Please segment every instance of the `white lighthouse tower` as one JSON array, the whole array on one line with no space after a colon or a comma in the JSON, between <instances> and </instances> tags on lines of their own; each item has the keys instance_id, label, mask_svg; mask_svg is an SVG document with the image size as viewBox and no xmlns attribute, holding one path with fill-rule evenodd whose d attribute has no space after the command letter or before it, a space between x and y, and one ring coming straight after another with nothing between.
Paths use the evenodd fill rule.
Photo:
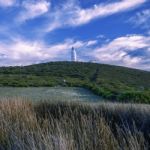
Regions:
<instances>
[{"instance_id":1,"label":"white lighthouse tower","mask_svg":"<svg viewBox=\"0 0 150 150\"><path fill-rule=\"evenodd\" d=\"M74 47L72 47L71 52L71 61L76 62L77 61L77 57L76 50L75 51Z\"/></svg>"}]
</instances>

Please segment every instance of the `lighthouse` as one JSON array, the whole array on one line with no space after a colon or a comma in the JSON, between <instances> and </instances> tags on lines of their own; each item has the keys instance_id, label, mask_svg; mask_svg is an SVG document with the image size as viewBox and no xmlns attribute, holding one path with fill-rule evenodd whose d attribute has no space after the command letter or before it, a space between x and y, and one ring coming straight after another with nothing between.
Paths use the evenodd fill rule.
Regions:
<instances>
[{"instance_id":1,"label":"lighthouse","mask_svg":"<svg viewBox=\"0 0 150 150\"><path fill-rule=\"evenodd\" d=\"M77 61L77 57L76 50L75 51L74 47L72 47L71 52L71 61L76 62Z\"/></svg>"}]
</instances>

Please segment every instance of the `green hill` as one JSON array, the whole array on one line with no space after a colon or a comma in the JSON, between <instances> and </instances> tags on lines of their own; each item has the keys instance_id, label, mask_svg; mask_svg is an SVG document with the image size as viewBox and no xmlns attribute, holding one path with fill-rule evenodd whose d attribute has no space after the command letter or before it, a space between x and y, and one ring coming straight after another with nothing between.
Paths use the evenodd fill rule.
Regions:
<instances>
[{"instance_id":1,"label":"green hill","mask_svg":"<svg viewBox=\"0 0 150 150\"><path fill-rule=\"evenodd\" d=\"M121 101L128 101L146 103L150 103L150 72L127 68L123 67L115 66L100 64L92 63L74 62L76 63L70 62L52 62L40 64L21 67L0 67L0 86L26 87L31 86L37 86L35 87L42 86L78 86L87 88L91 90L97 94L102 96L107 99Z\"/></svg>"}]
</instances>

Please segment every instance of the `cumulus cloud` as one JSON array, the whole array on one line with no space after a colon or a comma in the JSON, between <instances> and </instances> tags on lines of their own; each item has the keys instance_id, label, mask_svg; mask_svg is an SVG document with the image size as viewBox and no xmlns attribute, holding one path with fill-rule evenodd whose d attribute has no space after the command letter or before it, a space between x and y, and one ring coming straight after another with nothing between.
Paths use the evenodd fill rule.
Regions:
<instances>
[{"instance_id":1,"label":"cumulus cloud","mask_svg":"<svg viewBox=\"0 0 150 150\"><path fill-rule=\"evenodd\" d=\"M50 2L44 0L38 1L32 1L26 0L28 1L23 1L22 5L22 9L23 9L17 18L18 21L20 22L24 22L24 21L32 19L42 15L48 12L49 11L50 3Z\"/></svg>"},{"instance_id":2,"label":"cumulus cloud","mask_svg":"<svg viewBox=\"0 0 150 150\"><path fill-rule=\"evenodd\" d=\"M60 6L55 8L55 9L49 16L49 22L50 22L48 26L47 31L51 31L57 28L59 28L67 26L77 26L88 23L89 22L94 19L108 16L113 14L118 13L129 10L135 8L140 5L147 1L145 0L133 0L135 1L128 0L124 0L116 2L110 3L105 3L97 5L93 5L95 6L90 8L85 9L81 8L80 5L73 0L71 0L71 2L69 1L60 7Z\"/></svg>"},{"instance_id":3,"label":"cumulus cloud","mask_svg":"<svg viewBox=\"0 0 150 150\"><path fill-rule=\"evenodd\" d=\"M150 37L146 36L138 35L128 35L126 36L117 38L106 44L101 47L96 48L91 54L90 52L90 56L92 56L100 62L113 64L127 66L127 67L131 67L150 70L150 55L149 51L150 47ZM137 55L140 54L140 51L144 52L141 54L143 55Z\"/></svg>"},{"instance_id":4,"label":"cumulus cloud","mask_svg":"<svg viewBox=\"0 0 150 150\"><path fill-rule=\"evenodd\" d=\"M117 38L107 43L106 43L100 47L98 46L99 42L96 40L83 41L71 39L67 39L60 43L51 44L49 45L39 41L27 41L20 38L18 38L14 39L12 43L8 44L8 43L1 42L0 45L0 66L21 65L26 65L44 62L59 60L70 60L70 50L72 46L76 48L78 51L78 59L81 60L85 60L87 56L91 61L91 57L92 58L98 62L124 66L146 70L150 70L150 38L149 36L137 35L128 35L126 36Z\"/></svg>"},{"instance_id":5,"label":"cumulus cloud","mask_svg":"<svg viewBox=\"0 0 150 150\"><path fill-rule=\"evenodd\" d=\"M70 56L70 50L72 46L76 48L87 47L89 46L89 41L78 41L71 39L67 39L63 42L54 44L52 45L48 45L42 42L37 41L33 42L27 41L20 39L14 39L12 43L10 44L4 43L0 43L0 66L19 65L26 65L43 62L44 61L63 60L68 60L68 56Z\"/></svg>"},{"instance_id":6,"label":"cumulus cloud","mask_svg":"<svg viewBox=\"0 0 150 150\"><path fill-rule=\"evenodd\" d=\"M16 0L0 0L0 6L3 7L8 7L13 6L16 2Z\"/></svg>"}]
</instances>

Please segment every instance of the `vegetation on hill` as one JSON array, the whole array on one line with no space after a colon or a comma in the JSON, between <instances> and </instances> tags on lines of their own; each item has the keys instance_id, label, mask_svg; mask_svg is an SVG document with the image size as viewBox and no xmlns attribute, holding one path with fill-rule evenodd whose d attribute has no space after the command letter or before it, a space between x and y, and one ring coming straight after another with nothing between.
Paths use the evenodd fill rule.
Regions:
<instances>
[{"instance_id":1,"label":"vegetation on hill","mask_svg":"<svg viewBox=\"0 0 150 150\"><path fill-rule=\"evenodd\" d=\"M95 93L107 99L121 101L123 102L126 101L142 103L150 103L150 72L116 66L92 63L75 62L49 62L51 63L46 63L21 67L0 67L0 86L26 87L31 86L35 87L42 86L76 86L83 87L87 88L91 90Z\"/></svg>"},{"instance_id":2,"label":"vegetation on hill","mask_svg":"<svg viewBox=\"0 0 150 150\"><path fill-rule=\"evenodd\" d=\"M32 104L31 102L18 99L17 101L12 99L8 100L0 100L0 149L3 150L47 150L115 150L148 150L150 147L150 109L149 105L139 105L123 104L107 103L92 104L60 102L56 103L56 102L51 103L47 102L40 102L37 104Z\"/></svg>"}]
</instances>

